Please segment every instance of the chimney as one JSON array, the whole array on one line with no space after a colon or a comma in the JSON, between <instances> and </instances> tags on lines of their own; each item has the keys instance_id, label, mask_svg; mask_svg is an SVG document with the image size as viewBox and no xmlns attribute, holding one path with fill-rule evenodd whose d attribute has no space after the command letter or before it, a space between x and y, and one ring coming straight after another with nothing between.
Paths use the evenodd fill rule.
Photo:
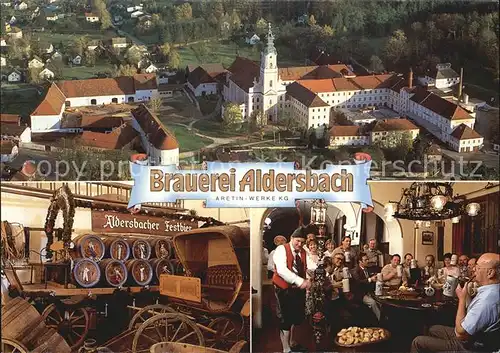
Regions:
<instances>
[{"instance_id":1,"label":"chimney","mask_svg":"<svg viewBox=\"0 0 500 353\"><path fill-rule=\"evenodd\" d=\"M460 71L460 76L458 92L458 102L460 102L462 95L463 79L463 66Z\"/></svg>"},{"instance_id":2,"label":"chimney","mask_svg":"<svg viewBox=\"0 0 500 353\"><path fill-rule=\"evenodd\" d=\"M408 87L411 89L413 86L413 72L411 66L410 69L408 80Z\"/></svg>"}]
</instances>

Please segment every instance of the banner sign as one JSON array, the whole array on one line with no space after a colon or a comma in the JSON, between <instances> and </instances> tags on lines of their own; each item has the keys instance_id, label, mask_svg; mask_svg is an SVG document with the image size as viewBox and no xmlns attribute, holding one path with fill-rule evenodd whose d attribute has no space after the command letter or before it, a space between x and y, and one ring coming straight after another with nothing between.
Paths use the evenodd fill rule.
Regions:
<instances>
[{"instance_id":1,"label":"banner sign","mask_svg":"<svg viewBox=\"0 0 500 353\"><path fill-rule=\"evenodd\" d=\"M161 166L147 166L131 163L131 172L134 182L129 202L129 208L142 203L165 202L174 202L179 199L190 200L206 200L206 207L223 208L257 208L280 207L295 207L295 201L301 199L322 199L328 202L355 202L372 206L371 192L367 182L370 174L371 160L352 165L329 165L323 170L296 170L294 162L268 163L235 163L207 162L207 170L178 170L175 165Z\"/></svg>"},{"instance_id":2,"label":"banner sign","mask_svg":"<svg viewBox=\"0 0 500 353\"><path fill-rule=\"evenodd\" d=\"M187 220L173 220L159 217L155 217L143 215L134 215L115 212L92 210L92 230L101 233L133 233L157 235L172 235L181 232L186 232L198 228L198 223Z\"/></svg>"}]
</instances>

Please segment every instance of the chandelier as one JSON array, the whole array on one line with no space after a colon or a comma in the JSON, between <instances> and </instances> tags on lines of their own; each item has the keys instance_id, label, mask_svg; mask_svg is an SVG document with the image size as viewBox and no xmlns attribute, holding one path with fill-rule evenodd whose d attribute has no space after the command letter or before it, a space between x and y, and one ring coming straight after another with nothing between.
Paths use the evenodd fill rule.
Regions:
<instances>
[{"instance_id":1,"label":"chandelier","mask_svg":"<svg viewBox=\"0 0 500 353\"><path fill-rule=\"evenodd\" d=\"M461 196L453 196L453 192L452 183L438 182L427 182L425 183L415 182L408 188L404 188L399 202L390 201L385 207L385 215L387 220L394 218L422 221L430 221L452 219L453 223L458 223L462 214L467 214L472 217L477 216L480 210L480 205L477 203L466 203L465 197Z\"/></svg>"}]
</instances>

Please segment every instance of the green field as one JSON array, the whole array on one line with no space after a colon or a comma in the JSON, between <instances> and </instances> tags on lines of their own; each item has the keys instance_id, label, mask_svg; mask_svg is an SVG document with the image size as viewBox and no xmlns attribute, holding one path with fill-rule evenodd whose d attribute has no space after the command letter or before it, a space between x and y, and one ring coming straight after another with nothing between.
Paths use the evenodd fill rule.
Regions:
<instances>
[{"instance_id":1,"label":"green field","mask_svg":"<svg viewBox=\"0 0 500 353\"><path fill-rule=\"evenodd\" d=\"M114 66L108 63L99 63L92 67L82 66L72 66L74 67L65 66L62 70L63 79L70 79L74 78L79 79L83 79L94 78L96 74L100 72L104 72L114 70Z\"/></svg>"},{"instance_id":2,"label":"green field","mask_svg":"<svg viewBox=\"0 0 500 353\"><path fill-rule=\"evenodd\" d=\"M38 89L30 85L26 85L22 88L16 87L2 86L1 93L1 102L0 109L1 113L19 114L24 117L28 116L33 112L45 95L44 91L40 96Z\"/></svg>"},{"instance_id":3,"label":"green field","mask_svg":"<svg viewBox=\"0 0 500 353\"><path fill-rule=\"evenodd\" d=\"M32 34L33 38L40 38L40 41L44 42L48 42L53 43L54 47L58 47L61 42L65 45L71 44L74 40L83 36L81 33L72 34L66 33L58 33L48 31L44 32L37 32ZM90 31L84 35L91 40L106 40L118 36L114 30L108 30L106 31Z\"/></svg>"},{"instance_id":4,"label":"green field","mask_svg":"<svg viewBox=\"0 0 500 353\"><path fill-rule=\"evenodd\" d=\"M181 153L183 152L194 151L199 150L211 144L213 140L196 136L193 132L182 126L176 125L167 125L168 129L174 134L179 144L179 149Z\"/></svg>"},{"instance_id":5,"label":"green field","mask_svg":"<svg viewBox=\"0 0 500 353\"><path fill-rule=\"evenodd\" d=\"M231 137L238 137L246 135L247 128L245 123L241 126L240 132L228 131L224 129L221 125L221 123L213 120L205 119L201 119L193 124L193 128L197 129L199 132L201 134L213 137L218 137L222 138Z\"/></svg>"}]
</instances>

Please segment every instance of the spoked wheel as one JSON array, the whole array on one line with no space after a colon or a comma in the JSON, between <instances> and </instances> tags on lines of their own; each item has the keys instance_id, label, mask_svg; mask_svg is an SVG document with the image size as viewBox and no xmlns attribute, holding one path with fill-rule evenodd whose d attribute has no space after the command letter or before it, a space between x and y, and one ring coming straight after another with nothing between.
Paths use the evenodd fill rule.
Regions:
<instances>
[{"instance_id":1,"label":"spoked wheel","mask_svg":"<svg viewBox=\"0 0 500 353\"><path fill-rule=\"evenodd\" d=\"M24 345L19 342L18 341L5 338L1 338L1 353L29 353L29 351Z\"/></svg>"},{"instance_id":2,"label":"spoked wheel","mask_svg":"<svg viewBox=\"0 0 500 353\"><path fill-rule=\"evenodd\" d=\"M58 332L66 341L70 346L73 351L82 345L89 331L89 321L90 321L88 313L84 308L72 308L64 307L58 308L55 304L51 304L43 311L42 315L48 328L55 328Z\"/></svg>"},{"instance_id":3,"label":"spoked wheel","mask_svg":"<svg viewBox=\"0 0 500 353\"><path fill-rule=\"evenodd\" d=\"M147 320L155 315L159 314L172 313L178 313L174 309L168 306L160 304L153 304L155 305L150 305L143 308L136 313L132 318L129 324L129 329L137 329L141 325Z\"/></svg>"},{"instance_id":4,"label":"spoked wheel","mask_svg":"<svg viewBox=\"0 0 500 353\"><path fill-rule=\"evenodd\" d=\"M190 344L197 346L205 346L205 340L200 330L193 321L189 320L186 316L179 314L167 313L153 316L142 324L137 331L134 337L132 348L132 353L143 353L150 352L150 347L154 344L162 342L176 342Z\"/></svg>"},{"instance_id":5,"label":"spoked wheel","mask_svg":"<svg viewBox=\"0 0 500 353\"><path fill-rule=\"evenodd\" d=\"M206 341L208 347L216 348L225 351L229 351L234 344L238 341L240 334L243 328L243 322L240 316L240 321L236 315L232 316L217 317L209 323L208 328L212 329L216 331L216 333L211 335Z\"/></svg>"}]
</instances>

